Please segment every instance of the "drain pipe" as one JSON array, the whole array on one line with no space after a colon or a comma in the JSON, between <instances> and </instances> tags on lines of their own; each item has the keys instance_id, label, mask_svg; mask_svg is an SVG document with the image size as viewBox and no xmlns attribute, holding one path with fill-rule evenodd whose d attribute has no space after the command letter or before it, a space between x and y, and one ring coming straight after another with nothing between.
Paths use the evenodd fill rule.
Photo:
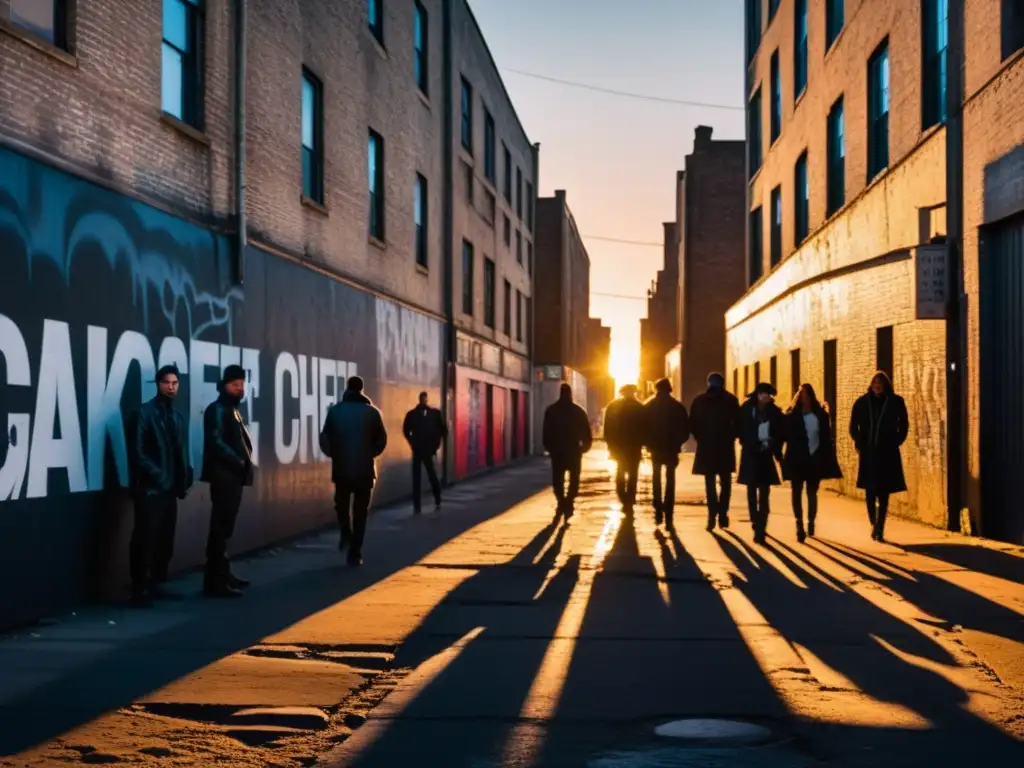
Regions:
<instances>
[{"instance_id":1,"label":"drain pipe","mask_svg":"<svg viewBox=\"0 0 1024 768\"><path fill-rule=\"evenodd\" d=\"M443 127L442 134L443 182L443 266L445 329L444 336L442 388L442 412L450 434L445 442L445 450L441 481L446 486L449 481L449 464L453 465L455 422L455 369L456 333L454 313L453 282L454 216L454 149L453 89L452 20L451 0L444 0L442 8L443 26Z\"/></svg>"},{"instance_id":2,"label":"drain pipe","mask_svg":"<svg viewBox=\"0 0 1024 768\"><path fill-rule=\"evenodd\" d=\"M537 451L537 439L533 425L537 423L538 394L539 383L534 366L536 361L535 354L536 324L534 320L537 312L535 287L536 283L538 248L537 250L535 233L537 227L535 201L540 189L539 178L539 160L540 142L533 144L531 149L533 170L533 199L527 201L527 205L532 207L531 219L533 226L531 233L533 240L533 263L530 267L530 306L531 310L528 314L530 341L528 360L530 383L530 410L528 427L530 438L529 453L533 456Z\"/></svg>"},{"instance_id":3,"label":"drain pipe","mask_svg":"<svg viewBox=\"0 0 1024 768\"><path fill-rule=\"evenodd\" d=\"M236 0L235 47L235 167L236 249L235 256L236 278L238 283L244 283L245 261L245 253L247 245L246 182L246 109L247 19L247 0Z\"/></svg>"}]
</instances>

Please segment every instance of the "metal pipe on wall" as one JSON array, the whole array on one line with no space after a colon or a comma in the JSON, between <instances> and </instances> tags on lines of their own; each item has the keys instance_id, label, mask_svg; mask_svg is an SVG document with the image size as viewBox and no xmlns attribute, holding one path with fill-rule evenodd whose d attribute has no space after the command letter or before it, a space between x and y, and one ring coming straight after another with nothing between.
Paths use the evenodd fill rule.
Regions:
<instances>
[{"instance_id":1,"label":"metal pipe on wall","mask_svg":"<svg viewBox=\"0 0 1024 768\"><path fill-rule=\"evenodd\" d=\"M452 15L451 0L443 0L442 11L443 45L443 122L442 139L444 215L443 232L444 306L445 324L441 410L450 434L446 441L441 481L446 485L449 480L449 470L454 452L453 448L455 439L454 400L456 334L453 299L454 199L453 182L454 144L453 96Z\"/></svg>"},{"instance_id":2,"label":"metal pipe on wall","mask_svg":"<svg viewBox=\"0 0 1024 768\"><path fill-rule=\"evenodd\" d=\"M528 368L530 379L530 412L527 421L530 438L530 445L525 447L531 456L535 453L537 443L536 430L529 427L530 422L536 423L538 411L538 389L535 368L535 353L536 325L534 318L536 314L535 295L535 288L537 268L536 262L537 254L535 230L537 226L536 219L535 201L539 193L539 160L540 142L535 142L532 147L533 175L533 199L526 202L531 208L531 220L533 224L532 234L534 245L533 251L534 255L533 263L528 265L530 269L530 306L531 310L528 315L530 339L528 358Z\"/></svg>"},{"instance_id":3,"label":"metal pipe on wall","mask_svg":"<svg viewBox=\"0 0 1024 768\"><path fill-rule=\"evenodd\" d=\"M235 5L236 18L235 23L235 190L236 220L236 278L239 283L244 282L245 262L245 252L247 245L246 184L246 110L245 106L247 66L247 0L236 0Z\"/></svg>"}]
</instances>

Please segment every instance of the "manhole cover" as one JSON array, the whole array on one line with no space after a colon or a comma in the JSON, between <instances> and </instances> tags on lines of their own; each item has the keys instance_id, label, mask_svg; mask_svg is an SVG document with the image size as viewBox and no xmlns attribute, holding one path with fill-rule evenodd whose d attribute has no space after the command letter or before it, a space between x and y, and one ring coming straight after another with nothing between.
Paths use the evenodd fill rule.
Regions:
<instances>
[{"instance_id":1,"label":"manhole cover","mask_svg":"<svg viewBox=\"0 0 1024 768\"><path fill-rule=\"evenodd\" d=\"M731 744L746 744L764 741L772 737L772 733L768 728L748 722L716 719L685 719L662 724L655 728L656 735L664 737L709 742L727 742Z\"/></svg>"}]
</instances>

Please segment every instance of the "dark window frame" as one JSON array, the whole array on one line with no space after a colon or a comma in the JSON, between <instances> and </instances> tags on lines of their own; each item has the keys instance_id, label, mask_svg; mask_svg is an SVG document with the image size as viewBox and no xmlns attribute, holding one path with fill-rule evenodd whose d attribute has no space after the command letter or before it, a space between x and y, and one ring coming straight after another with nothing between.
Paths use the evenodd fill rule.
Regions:
<instances>
[{"instance_id":1,"label":"dark window frame","mask_svg":"<svg viewBox=\"0 0 1024 768\"><path fill-rule=\"evenodd\" d=\"M376 131L370 128L367 146L368 162L372 152L374 162L374 166L369 195L369 234L381 242L385 242L386 230L385 215L386 211L385 190L385 147L384 138ZM370 176L368 167L368 177Z\"/></svg>"},{"instance_id":2,"label":"dark window frame","mask_svg":"<svg viewBox=\"0 0 1024 768\"><path fill-rule=\"evenodd\" d=\"M301 126L302 174L302 193L305 198L322 205L325 199L324 170L324 120L323 87L322 81L307 68L302 67L302 93L301 97L302 109ZM305 122L306 88L307 83L311 88L313 100L313 147L307 147L305 140Z\"/></svg>"},{"instance_id":3,"label":"dark window frame","mask_svg":"<svg viewBox=\"0 0 1024 768\"><path fill-rule=\"evenodd\" d=\"M808 0L795 0L794 23L794 103L799 100L807 88L808 82L809 49L808 6Z\"/></svg>"},{"instance_id":4,"label":"dark window frame","mask_svg":"<svg viewBox=\"0 0 1024 768\"><path fill-rule=\"evenodd\" d=\"M165 85L163 81L166 64L162 57L161 64L161 110L171 117L200 131L205 128L205 3L201 0L162 0L161 9L163 14L168 4L174 4L184 6L186 14L186 40L187 50L183 50L167 38L162 16L161 28L162 34L162 56L166 54L168 49L180 57L181 107L181 115L167 109L164 91Z\"/></svg>"},{"instance_id":5,"label":"dark window frame","mask_svg":"<svg viewBox=\"0 0 1024 768\"><path fill-rule=\"evenodd\" d=\"M528 180L526 183L526 203L527 227L530 232L533 232L534 222L534 204L535 200L533 184Z\"/></svg>"},{"instance_id":6,"label":"dark window frame","mask_svg":"<svg viewBox=\"0 0 1024 768\"><path fill-rule=\"evenodd\" d=\"M507 145L502 140L504 170L503 185L503 195L507 203L511 205L512 199L512 192L513 168L512 164L511 153Z\"/></svg>"},{"instance_id":7,"label":"dark window frame","mask_svg":"<svg viewBox=\"0 0 1024 768\"><path fill-rule=\"evenodd\" d=\"M471 155L473 155L473 87L463 75L461 81L460 101L461 107L461 120L460 135L462 148Z\"/></svg>"},{"instance_id":8,"label":"dark window frame","mask_svg":"<svg viewBox=\"0 0 1024 768\"><path fill-rule=\"evenodd\" d=\"M19 0L11 0L9 11L10 23L15 27L46 43L66 52L70 52L69 47L71 10L70 5L73 0L52 0L52 22L49 28L45 29L33 26L16 18L15 4ZM30 2L37 3L41 0L28 0Z\"/></svg>"},{"instance_id":9,"label":"dark window frame","mask_svg":"<svg viewBox=\"0 0 1024 768\"><path fill-rule=\"evenodd\" d=\"M868 60L868 70L867 139L868 151L867 179L869 183L889 166L889 116L891 100L891 71L889 57L888 37L879 44Z\"/></svg>"},{"instance_id":10,"label":"dark window frame","mask_svg":"<svg viewBox=\"0 0 1024 768\"><path fill-rule=\"evenodd\" d=\"M770 201L771 213L770 230L770 264L772 269L782 261L782 229L783 225L782 208L782 189L781 184L771 189Z\"/></svg>"},{"instance_id":11,"label":"dark window frame","mask_svg":"<svg viewBox=\"0 0 1024 768\"><path fill-rule=\"evenodd\" d=\"M511 220L507 213L503 213L503 240L506 247L511 248L512 241L511 234Z\"/></svg>"},{"instance_id":12,"label":"dark window frame","mask_svg":"<svg viewBox=\"0 0 1024 768\"><path fill-rule=\"evenodd\" d=\"M516 169L516 188L515 192L516 196L516 208L517 216L521 221L523 218L523 188L522 169L518 167Z\"/></svg>"},{"instance_id":13,"label":"dark window frame","mask_svg":"<svg viewBox=\"0 0 1024 768\"><path fill-rule=\"evenodd\" d=\"M416 0L414 11L414 76L418 88L425 96L429 96L429 15L423 4Z\"/></svg>"},{"instance_id":14,"label":"dark window frame","mask_svg":"<svg viewBox=\"0 0 1024 768\"><path fill-rule=\"evenodd\" d=\"M769 362L769 382L773 387L777 389L778 368L777 357L776 355L772 355Z\"/></svg>"},{"instance_id":15,"label":"dark window frame","mask_svg":"<svg viewBox=\"0 0 1024 768\"><path fill-rule=\"evenodd\" d=\"M523 300L524 296L518 288L516 291L516 342L523 342L523 308L524 304Z\"/></svg>"},{"instance_id":16,"label":"dark window frame","mask_svg":"<svg viewBox=\"0 0 1024 768\"><path fill-rule=\"evenodd\" d=\"M808 153L806 149L798 158L794 168L794 244L797 248L806 240L809 234L809 196Z\"/></svg>"},{"instance_id":17,"label":"dark window frame","mask_svg":"<svg viewBox=\"0 0 1024 768\"><path fill-rule=\"evenodd\" d=\"M840 96L833 104L829 111L827 119L827 176L826 181L827 191L826 210L827 216L831 216L841 209L845 204L845 165L846 153L845 130L845 107L844 96Z\"/></svg>"},{"instance_id":18,"label":"dark window frame","mask_svg":"<svg viewBox=\"0 0 1024 768\"><path fill-rule=\"evenodd\" d=\"M415 242L416 262L420 267L429 268L429 244L428 240L429 222L429 185L424 175L417 173L415 178L414 207Z\"/></svg>"},{"instance_id":19,"label":"dark window frame","mask_svg":"<svg viewBox=\"0 0 1024 768\"><path fill-rule=\"evenodd\" d=\"M748 285L753 286L763 275L764 269L763 236L763 211L761 205L748 213Z\"/></svg>"},{"instance_id":20,"label":"dark window frame","mask_svg":"<svg viewBox=\"0 0 1024 768\"><path fill-rule=\"evenodd\" d=\"M380 45L384 47L384 7L383 9L384 0L367 0L367 24L371 33ZM373 18L376 14L376 19Z\"/></svg>"},{"instance_id":21,"label":"dark window frame","mask_svg":"<svg viewBox=\"0 0 1024 768\"><path fill-rule=\"evenodd\" d=\"M523 265L523 251L522 247L523 243L523 238L521 230L517 229L515 233L516 247L516 258L519 265Z\"/></svg>"},{"instance_id":22,"label":"dark window frame","mask_svg":"<svg viewBox=\"0 0 1024 768\"><path fill-rule=\"evenodd\" d=\"M1001 0L1001 56L1004 61L1012 56L1024 47L1024 4L1016 0Z\"/></svg>"},{"instance_id":23,"label":"dark window frame","mask_svg":"<svg viewBox=\"0 0 1024 768\"><path fill-rule=\"evenodd\" d=\"M475 295L475 250L472 243L464 238L462 252L462 313L472 317L474 313Z\"/></svg>"},{"instance_id":24,"label":"dark window frame","mask_svg":"<svg viewBox=\"0 0 1024 768\"><path fill-rule=\"evenodd\" d=\"M782 82L779 49L776 49L771 56L770 63L770 86L771 90L770 105L770 146L774 145L780 137L782 129L783 107Z\"/></svg>"},{"instance_id":25,"label":"dark window frame","mask_svg":"<svg viewBox=\"0 0 1024 768\"><path fill-rule=\"evenodd\" d=\"M484 111L484 174L486 179L494 185L496 182L496 128L493 116L485 106Z\"/></svg>"},{"instance_id":26,"label":"dark window frame","mask_svg":"<svg viewBox=\"0 0 1024 768\"><path fill-rule=\"evenodd\" d=\"M828 52L832 47L841 33L845 25L845 4L844 0L825 0L825 51Z\"/></svg>"},{"instance_id":27,"label":"dark window frame","mask_svg":"<svg viewBox=\"0 0 1024 768\"><path fill-rule=\"evenodd\" d=\"M878 371L884 371L892 381L894 372L894 327L890 325L876 328L876 364L875 369Z\"/></svg>"},{"instance_id":28,"label":"dark window frame","mask_svg":"<svg viewBox=\"0 0 1024 768\"><path fill-rule=\"evenodd\" d=\"M503 279L504 291L503 322L504 335L511 338L512 330L512 308L511 304L512 298L512 286L508 279Z\"/></svg>"},{"instance_id":29,"label":"dark window frame","mask_svg":"<svg viewBox=\"0 0 1024 768\"><path fill-rule=\"evenodd\" d=\"M748 64L752 61L759 48L763 31L763 19L762 0L748 0L747 5L747 33L746 37L747 59Z\"/></svg>"},{"instance_id":30,"label":"dark window frame","mask_svg":"<svg viewBox=\"0 0 1024 768\"><path fill-rule=\"evenodd\" d=\"M761 86L759 85L749 101L747 111L748 133L748 154L749 178L753 178L762 167L763 159L763 134L762 95Z\"/></svg>"},{"instance_id":31,"label":"dark window frame","mask_svg":"<svg viewBox=\"0 0 1024 768\"><path fill-rule=\"evenodd\" d=\"M801 378L801 350L798 348L790 351L791 386L792 394L794 398L802 383Z\"/></svg>"},{"instance_id":32,"label":"dark window frame","mask_svg":"<svg viewBox=\"0 0 1024 768\"><path fill-rule=\"evenodd\" d=\"M826 407L830 418L831 429L834 436L838 417L838 359L838 343L836 339L828 339L823 342L823 381L821 401Z\"/></svg>"},{"instance_id":33,"label":"dark window frame","mask_svg":"<svg viewBox=\"0 0 1024 768\"><path fill-rule=\"evenodd\" d=\"M496 262L485 254L484 259L484 325L492 330L496 330Z\"/></svg>"},{"instance_id":34,"label":"dark window frame","mask_svg":"<svg viewBox=\"0 0 1024 768\"><path fill-rule=\"evenodd\" d=\"M922 20L922 58L921 62L922 82L922 131L944 123L947 119L946 100L946 75L948 63L948 0L922 0L921 16ZM945 9L944 23L939 14L940 8Z\"/></svg>"}]
</instances>

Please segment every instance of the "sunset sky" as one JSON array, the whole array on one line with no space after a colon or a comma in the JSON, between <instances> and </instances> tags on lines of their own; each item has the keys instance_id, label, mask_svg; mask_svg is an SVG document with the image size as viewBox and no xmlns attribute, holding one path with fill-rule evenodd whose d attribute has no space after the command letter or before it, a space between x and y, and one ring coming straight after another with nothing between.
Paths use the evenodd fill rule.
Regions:
<instances>
[{"instance_id":1,"label":"sunset sky","mask_svg":"<svg viewBox=\"0 0 1024 768\"><path fill-rule=\"evenodd\" d=\"M611 372L619 379L635 379L639 360L639 319L646 314L646 292L662 263L662 223L673 218L673 179L692 147L694 127L702 123L714 127L714 139L744 138L743 86L743 6L740 0L590 0L469 0L530 139L541 143L539 193L545 197L564 189L591 258L591 312L613 328ZM615 96L529 77L512 70L661 98L735 107L722 109ZM612 243L594 236L654 245ZM612 298L601 293L637 298Z\"/></svg>"}]
</instances>

